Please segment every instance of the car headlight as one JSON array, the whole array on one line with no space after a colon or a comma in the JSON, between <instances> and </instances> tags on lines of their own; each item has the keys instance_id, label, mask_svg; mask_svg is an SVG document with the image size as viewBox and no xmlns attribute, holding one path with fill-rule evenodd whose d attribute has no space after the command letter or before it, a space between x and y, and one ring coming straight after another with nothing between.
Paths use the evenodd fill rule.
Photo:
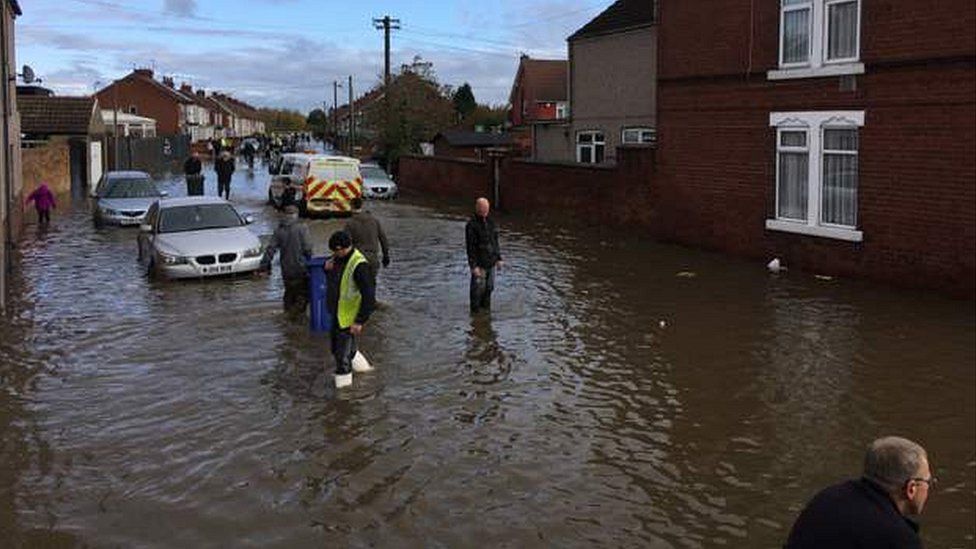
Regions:
<instances>
[{"instance_id":1,"label":"car headlight","mask_svg":"<svg viewBox=\"0 0 976 549\"><path fill-rule=\"evenodd\" d=\"M248 249L243 252L243 257L248 258L260 257L263 253L263 249L259 246L252 248Z\"/></svg>"},{"instance_id":2,"label":"car headlight","mask_svg":"<svg viewBox=\"0 0 976 549\"><path fill-rule=\"evenodd\" d=\"M104 215L113 216L119 215L119 211L109 208L102 208L102 211Z\"/></svg>"},{"instance_id":3,"label":"car headlight","mask_svg":"<svg viewBox=\"0 0 976 549\"><path fill-rule=\"evenodd\" d=\"M162 261L164 265L181 265L189 263L189 258L183 256L166 254L159 251L159 256Z\"/></svg>"}]
</instances>

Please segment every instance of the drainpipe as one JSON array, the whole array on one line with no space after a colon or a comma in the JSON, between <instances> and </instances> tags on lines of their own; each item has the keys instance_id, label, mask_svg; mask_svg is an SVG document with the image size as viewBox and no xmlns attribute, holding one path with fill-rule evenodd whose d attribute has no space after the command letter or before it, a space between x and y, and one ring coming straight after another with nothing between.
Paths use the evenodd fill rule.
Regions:
<instances>
[{"instance_id":1,"label":"drainpipe","mask_svg":"<svg viewBox=\"0 0 976 549\"><path fill-rule=\"evenodd\" d=\"M13 188L10 152L9 122L10 118L9 105L9 71L6 21L9 7L7 0L0 0L0 62L2 66L0 70L0 82L2 82L2 92L0 98L3 104L2 136L0 142L3 147L4 170L0 175L3 179L4 194L3 198L5 219L3 250L0 278L0 310L5 310L8 275L11 271L11 255L13 247L12 197Z\"/></svg>"}]
</instances>

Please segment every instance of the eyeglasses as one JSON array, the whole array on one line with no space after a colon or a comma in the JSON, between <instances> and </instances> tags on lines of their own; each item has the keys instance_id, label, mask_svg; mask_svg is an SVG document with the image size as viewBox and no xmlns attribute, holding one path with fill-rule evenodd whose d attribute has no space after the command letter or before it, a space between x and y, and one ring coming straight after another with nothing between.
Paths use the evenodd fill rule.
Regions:
<instances>
[{"instance_id":1,"label":"eyeglasses","mask_svg":"<svg viewBox=\"0 0 976 549\"><path fill-rule=\"evenodd\" d=\"M929 478L914 477L907 480L910 481L926 483L930 489L934 488L938 483L938 478L934 476L930 476Z\"/></svg>"}]
</instances>

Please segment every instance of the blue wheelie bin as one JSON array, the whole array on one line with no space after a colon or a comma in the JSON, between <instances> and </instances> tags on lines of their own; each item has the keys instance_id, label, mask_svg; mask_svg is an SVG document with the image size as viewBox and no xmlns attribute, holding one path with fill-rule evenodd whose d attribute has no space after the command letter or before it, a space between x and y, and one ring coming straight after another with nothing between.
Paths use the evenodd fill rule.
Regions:
<instances>
[{"instance_id":1,"label":"blue wheelie bin","mask_svg":"<svg viewBox=\"0 0 976 549\"><path fill-rule=\"evenodd\" d=\"M327 307L327 283L326 274L323 267L327 259L326 257L313 257L306 262L309 273L309 284L310 330L314 332L328 332L331 328L331 315Z\"/></svg>"}]
</instances>

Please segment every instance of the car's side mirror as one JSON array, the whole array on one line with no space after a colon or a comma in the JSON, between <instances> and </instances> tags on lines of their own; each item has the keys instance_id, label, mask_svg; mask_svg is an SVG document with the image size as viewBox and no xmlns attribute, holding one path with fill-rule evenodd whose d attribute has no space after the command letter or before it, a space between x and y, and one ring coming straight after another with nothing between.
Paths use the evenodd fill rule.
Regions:
<instances>
[{"instance_id":1,"label":"car's side mirror","mask_svg":"<svg viewBox=\"0 0 976 549\"><path fill-rule=\"evenodd\" d=\"M245 224L253 224L254 222L254 217L250 214L245 214L243 217Z\"/></svg>"},{"instance_id":2,"label":"car's side mirror","mask_svg":"<svg viewBox=\"0 0 976 549\"><path fill-rule=\"evenodd\" d=\"M150 233L152 230L152 225L150 224L141 224L140 227L140 232L146 233Z\"/></svg>"},{"instance_id":3,"label":"car's side mirror","mask_svg":"<svg viewBox=\"0 0 976 549\"><path fill-rule=\"evenodd\" d=\"M169 196L169 192L164 190L162 191L160 191L160 197L162 198L166 198Z\"/></svg>"}]
</instances>

